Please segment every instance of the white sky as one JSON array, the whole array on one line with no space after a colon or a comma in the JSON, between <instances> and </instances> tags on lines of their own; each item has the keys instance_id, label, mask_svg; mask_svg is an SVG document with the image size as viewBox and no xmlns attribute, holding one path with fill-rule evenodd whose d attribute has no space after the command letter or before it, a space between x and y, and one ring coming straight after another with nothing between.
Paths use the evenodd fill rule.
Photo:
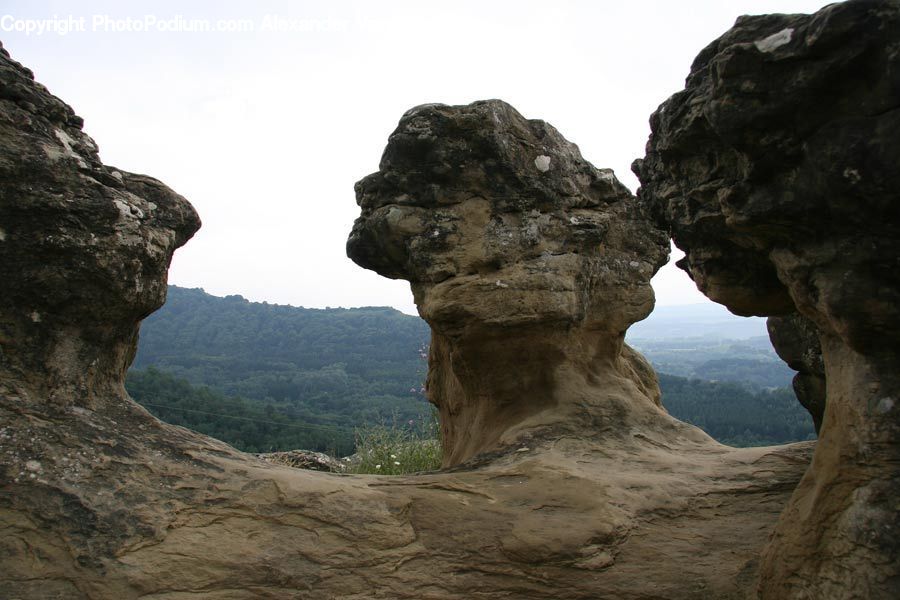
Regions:
<instances>
[{"instance_id":1,"label":"white sky","mask_svg":"<svg viewBox=\"0 0 900 600\"><path fill-rule=\"evenodd\" d=\"M0 37L13 58L35 71L36 77L85 119L85 131L98 142L105 163L160 179L195 204L205 225L175 256L169 282L219 295L240 294L251 300L310 307L390 305L415 315L407 282L388 280L358 267L345 256L345 242L357 212L352 183L376 169L386 141L405 109L426 102L461 104L490 97L508 101L528 118L542 118L557 127L596 167L610 167L633 192L638 184L628 165L643 153L650 113L671 94L680 90L694 56L743 14L814 11L828 3L821 0L498 1L406 2L347 1L271 2L50 2L1 0ZM705 302L688 278L670 262L653 281L659 305ZM83 19L83 31L26 33L15 28L54 18L64 21ZM214 29L222 19L240 20L245 33L188 31L191 19L203 19ZM162 31L147 19L180 27L182 31ZM127 17L150 27L142 33ZM273 22L294 30L272 31Z\"/></svg>"}]
</instances>

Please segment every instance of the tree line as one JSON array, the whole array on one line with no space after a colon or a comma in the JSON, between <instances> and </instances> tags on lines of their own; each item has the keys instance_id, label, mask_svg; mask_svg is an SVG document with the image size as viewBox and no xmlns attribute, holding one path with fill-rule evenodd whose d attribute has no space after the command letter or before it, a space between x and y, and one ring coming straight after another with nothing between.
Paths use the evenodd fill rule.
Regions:
<instances>
[{"instance_id":1,"label":"tree line","mask_svg":"<svg viewBox=\"0 0 900 600\"><path fill-rule=\"evenodd\" d=\"M214 297L201 290L170 286L167 304L143 322L137 358L125 384L133 397L162 419L221 439L243 450L258 452L301 448L347 454L353 451L355 428L388 421L402 423L428 418L430 406L424 398L425 352L430 328L420 319L383 306L354 309L310 309L250 302L240 296ZM805 439L812 435L812 423L789 389L757 390L732 382L712 382L660 374L664 405L675 417L694 423L722 442L737 445L773 444Z\"/></svg>"}]
</instances>

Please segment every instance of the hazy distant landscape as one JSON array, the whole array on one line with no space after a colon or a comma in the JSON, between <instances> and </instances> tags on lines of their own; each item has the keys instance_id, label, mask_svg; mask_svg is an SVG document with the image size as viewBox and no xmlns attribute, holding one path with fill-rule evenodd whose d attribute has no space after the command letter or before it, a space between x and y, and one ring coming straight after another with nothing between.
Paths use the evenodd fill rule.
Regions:
<instances>
[{"instance_id":1,"label":"hazy distant landscape","mask_svg":"<svg viewBox=\"0 0 900 600\"><path fill-rule=\"evenodd\" d=\"M767 337L766 319L758 317L737 317L721 305L709 302L698 304L663 306L657 306L649 317L632 325L627 332L628 341L646 339L695 338L722 339L746 339L758 337Z\"/></svg>"},{"instance_id":2,"label":"hazy distant landscape","mask_svg":"<svg viewBox=\"0 0 900 600\"><path fill-rule=\"evenodd\" d=\"M768 336L765 319L757 317L737 317L720 305L709 302L705 304L657 307L650 317L633 325L626 335L628 343L645 355L659 372L710 381L730 381L743 384L752 389L790 387L794 372L775 354Z\"/></svg>"},{"instance_id":3,"label":"hazy distant landscape","mask_svg":"<svg viewBox=\"0 0 900 600\"><path fill-rule=\"evenodd\" d=\"M199 290L170 286L167 304L143 322L138 353L127 381L130 394L160 418L217 437L249 452L305 448L343 454L354 452L354 428L380 422L419 423L430 418L431 408L423 393L429 328L423 320L386 307L311 309L250 302L240 296L216 297ZM700 426L718 440L733 445L773 444L812 438L813 428L807 412L799 405L789 387L793 372L777 357L769 344L763 319L742 319L713 304L661 307L629 331L628 341L651 361L659 373L664 405L674 416Z\"/></svg>"}]
</instances>

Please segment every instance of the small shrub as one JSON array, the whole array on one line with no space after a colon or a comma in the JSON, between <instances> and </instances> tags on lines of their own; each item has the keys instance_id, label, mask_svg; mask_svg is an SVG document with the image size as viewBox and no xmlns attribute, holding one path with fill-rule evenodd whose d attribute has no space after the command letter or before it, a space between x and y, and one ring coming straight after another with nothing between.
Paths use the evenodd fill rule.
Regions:
<instances>
[{"instance_id":1,"label":"small shrub","mask_svg":"<svg viewBox=\"0 0 900 600\"><path fill-rule=\"evenodd\" d=\"M355 460L351 461L348 472L363 474L399 475L440 469L442 455L436 411L430 419L398 423L395 418L390 424L369 425L356 430L356 450Z\"/></svg>"}]
</instances>

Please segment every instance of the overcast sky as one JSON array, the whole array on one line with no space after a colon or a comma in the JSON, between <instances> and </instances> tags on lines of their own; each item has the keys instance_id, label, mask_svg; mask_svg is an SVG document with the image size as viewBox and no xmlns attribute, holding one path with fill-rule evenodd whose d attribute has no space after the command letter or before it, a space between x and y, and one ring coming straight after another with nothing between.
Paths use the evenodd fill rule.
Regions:
<instances>
[{"instance_id":1,"label":"overcast sky","mask_svg":"<svg viewBox=\"0 0 900 600\"><path fill-rule=\"evenodd\" d=\"M809 0L550 1L348 2L54 2L0 1L0 38L13 57L34 71L37 78L85 119L85 131L97 141L104 163L158 178L189 199L200 213L204 228L175 256L169 282L219 295L240 294L251 300L310 307L390 305L415 315L407 282L391 281L356 266L345 255L345 242L357 212L353 183L376 169L386 141L405 109L428 101L462 105L478 99L502 98L526 116L553 123L595 166L611 168L633 192L638 184L628 165L643 153L650 113L671 94L680 90L694 56L743 14L815 11L828 2ZM659 305L705 302L686 276L669 263L653 281Z\"/></svg>"}]
</instances>

